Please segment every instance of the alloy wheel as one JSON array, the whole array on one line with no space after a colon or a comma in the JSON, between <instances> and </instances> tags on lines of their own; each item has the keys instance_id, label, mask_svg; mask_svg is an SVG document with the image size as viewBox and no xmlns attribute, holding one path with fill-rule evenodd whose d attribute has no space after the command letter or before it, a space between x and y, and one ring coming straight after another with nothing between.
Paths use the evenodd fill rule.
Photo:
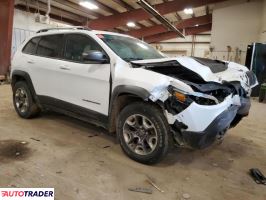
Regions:
<instances>
[{"instance_id":1,"label":"alloy wheel","mask_svg":"<svg viewBox=\"0 0 266 200\"><path fill-rule=\"evenodd\" d=\"M17 108L20 111L18 112L24 113L28 110L29 106L29 101L28 96L25 90L26 89L20 88L18 88L15 93L15 104Z\"/></svg>"},{"instance_id":2,"label":"alloy wheel","mask_svg":"<svg viewBox=\"0 0 266 200\"><path fill-rule=\"evenodd\" d=\"M152 123L150 119L149 119L145 116L139 114L135 114L130 116L125 120L125 122L123 126L123 136L126 143L129 148L134 152L140 155L147 155L152 153L155 149L157 145L158 139L158 135L154 123Z\"/></svg>"}]
</instances>

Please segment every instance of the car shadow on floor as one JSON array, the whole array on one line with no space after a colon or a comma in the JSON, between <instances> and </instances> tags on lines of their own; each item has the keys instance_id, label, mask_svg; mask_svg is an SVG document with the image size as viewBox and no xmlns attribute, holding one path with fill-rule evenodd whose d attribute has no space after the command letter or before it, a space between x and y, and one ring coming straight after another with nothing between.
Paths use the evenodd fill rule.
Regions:
<instances>
[{"instance_id":1,"label":"car shadow on floor","mask_svg":"<svg viewBox=\"0 0 266 200\"><path fill-rule=\"evenodd\" d=\"M263 154L264 150L259 146L253 142L249 140L244 138L237 134L234 134L233 131L229 130L222 143L216 142L210 146L204 149L199 149L177 148L172 148L166 157L162 162L158 164L158 167L163 167L176 164L186 167L191 166L204 170L208 170L217 168L217 167L225 170L229 170L232 166L233 162L244 157L254 157L254 152L259 154Z\"/></svg>"},{"instance_id":2,"label":"car shadow on floor","mask_svg":"<svg viewBox=\"0 0 266 200\"><path fill-rule=\"evenodd\" d=\"M216 143L205 149L199 150L195 150L186 148L172 147L166 157L159 163L154 166L159 167L164 167L177 164L184 166L191 165L203 160L212 168L216 165L226 170L230 168L232 164L230 160L239 158L247 154L247 144L243 143L243 138L237 136L231 135L225 136L225 141L220 144ZM85 134L89 137L100 136L102 139L110 141L114 146L119 144L115 133L110 133L105 129L94 125L77 119L53 112L49 111L41 114L40 118L45 119L52 120L56 120L60 123L75 129L79 132L81 129L81 134ZM206 166L200 166L194 165L200 168L204 168L206 171ZM118 153L117 151L113 153Z\"/></svg>"},{"instance_id":3,"label":"car shadow on floor","mask_svg":"<svg viewBox=\"0 0 266 200\"><path fill-rule=\"evenodd\" d=\"M97 136L101 136L103 138L111 141L112 143L117 144L118 144L117 138L115 133L110 133L105 129L101 127L78 119L55 112L51 111L45 111L47 112L43 112L38 118L52 120L56 120L60 123L70 127L72 128L76 128L77 130L78 131L85 132L86 136L91 137Z\"/></svg>"}]
</instances>

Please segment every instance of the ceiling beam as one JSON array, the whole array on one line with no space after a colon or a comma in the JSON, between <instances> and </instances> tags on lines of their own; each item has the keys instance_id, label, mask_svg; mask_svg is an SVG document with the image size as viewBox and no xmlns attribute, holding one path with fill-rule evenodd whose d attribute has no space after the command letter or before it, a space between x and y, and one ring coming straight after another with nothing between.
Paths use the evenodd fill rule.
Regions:
<instances>
[{"instance_id":1,"label":"ceiling beam","mask_svg":"<svg viewBox=\"0 0 266 200\"><path fill-rule=\"evenodd\" d=\"M126 11L131 11L135 9L133 6L122 0L112 0L115 2L120 5L126 9L128 10ZM156 23L151 20L147 20L151 25L155 25Z\"/></svg>"},{"instance_id":2,"label":"ceiling beam","mask_svg":"<svg viewBox=\"0 0 266 200\"><path fill-rule=\"evenodd\" d=\"M103 16L98 13L88 9L84 7L79 5L78 2L73 2L69 0L51 0L51 3L56 2L58 5L59 3L60 8L66 9L68 9L66 10L71 9L71 12L75 12L75 13L83 16L87 16L89 18L93 17L93 19L101 17L101 16ZM65 8L66 7L68 8Z\"/></svg>"},{"instance_id":3,"label":"ceiling beam","mask_svg":"<svg viewBox=\"0 0 266 200\"><path fill-rule=\"evenodd\" d=\"M143 28L142 29L134 30L125 33L138 38L148 37L147 36L161 33L169 31L162 25L155 25L155 26ZM193 18L185 19L176 24L176 27L179 29L183 29L188 27L192 27L198 24L199 25L208 24L212 22L212 15L204 15L206 16L197 17Z\"/></svg>"},{"instance_id":4,"label":"ceiling beam","mask_svg":"<svg viewBox=\"0 0 266 200\"><path fill-rule=\"evenodd\" d=\"M99 8L112 14L112 15L115 14L119 14L120 12L114 9L113 8L106 5L96 0L96 4ZM115 27L111 29L108 30L111 31L117 32L121 33L124 33L125 31L117 27ZM141 27L143 26L140 24L136 24L139 25ZM88 25L87 23L86 26Z\"/></svg>"},{"instance_id":5,"label":"ceiling beam","mask_svg":"<svg viewBox=\"0 0 266 200\"><path fill-rule=\"evenodd\" d=\"M116 14L120 13L116 10L100 2L96 0L95 4L100 8L98 9L101 9L112 14Z\"/></svg>"},{"instance_id":6,"label":"ceiling beam","mask_svg":"<svg viewBox=\"0 0 266 200\"><path fill-rule=\"evenodd\" d=\"M75 3L71 2L67 0L52 0L51 3L52 6L59 8L78 15L84 16L88 18L93 18L93 19L101 17L102 15L99 14L83 7ZM40 2L47 3L47 0L37 0ZM37 1L33 1L32 0L30 1L35 2Z\"/></svg>"},{"instance_id":7,"label":"ceiling beam","mask_svg":"<svg viewBox=\"0 0 266 200\"><path fill-rule=\"evenodd\" d=\"M167 28L167 30L172 31L176 33L181 37L183 38L185 37L175 26L175 25L168 21L168 19L162 15L147 2L144 0L139 0L137 3L147 12L153 16L154 16L154 18L158 20L158 21L162 23L161 24Z\"/></svg>"},{"instance_id":8,"label":"ceiling beam","mask_svg":"<svg viewBox=\"0 0 266 200\"><path fill-rule=\"evenodd\" d=\"M83 24L84 23L80 22L77 21L64 16L60 16L52 13L50 13L50 17L53 19L57 20L58 21L64 22L77 26L79 26ZM23 5L15 5L15 8L26 12L36 13L36 8L31 7L30 6L28 11L27 6ZM43 10L39 10L40 14L45 15L46 13L47 12Z\"/></svg>"},{"instance_id":9,"label":"ceiling beam","mask_svg":"<svg viewBox=\"0 0 266 200\"><path fill-rule=\"evenodd\" d=\"M98 30L110 29L123 25L124 25L129 21L137 21L146 20L150 18L150 15L141 8L133 10L127 12L116 14L114 15L101 17L97 19L90 21L89 26L93 29L100 29ZM197 7L206 5L211 3L215 3L224 1L226 0L188 0L176 0L168 2L159 4L156 5L156 10L162 15L178 11L180 11L189 6L192 7Z\"/></svg>"},{"instance_id":10,"label":"ceiling beam","mask_svg":"<svg viewBox=\"0 0 266 200\"><path fill-rule=\"evenodd\" d=\"M58 16L56 17L58 21L58 17L59 18L69 19L74 22L74 24L78 24L82 23L86 20L85 18L80 16L80 15L75 14L64 10L62 10L53 6L51 6L51 12L50 14L53 19L52 15L53 16ZM18 9L19 8L23 9L23 7L27 8L28 7L34 9L35 9L35 14L38 10L45 12L47 11L47 6L45 3L41 2L31 1L27 2L23 1L19 0L21 1L17 1L16 5ZM75 22L76 20L76 23Z\"/></svg>"},{"instance_id":11,"label":"ceiling beam","mask_svg":"<svg viewBox=\"0 0 266 200\"><path fill-rule=\"evenodd\" d=\"M177 34L173 32L166 32L164 33L156 34L148 37L146 38L145 39L146 42L151 43L159 42L165 40L171 39L173 38L177 38ZM210 31L211 29L211 24L205 24L207 25L203 25L196 27L191 27L186 29L186 34L184 35L194 35L203 32Z\"/></svg>"},{"instance_id":12,"label":"ceiling beam","mask_svg":"<svg viewBox=\"0 0 266 200\"><path fill-rule=\"evenodd\" d=\"M177 20L177 21L181 21L182 19L182 18L178 13L177 11L175 14L175 16Z\"/></svg>"},{"instance_id":13,"label":"ceiling beam","mask_svg":"<svg viewBox=\"0 0 266 200\"><path fill-rule=\"evenodd\" d=\"M210 10L208 5L205 6L206 15L210 14Z\"/></svg>"},{"instance_id":14,"label":"ceiling beam","mask_svg":"<svg viewBox=\"0 0 266 200\"><path fill-rule=\"evenodd\" d=\"M195 35L199 33L210 31L211 31L212 25L212 23L208 24L207 24L196 27L192 27L185 29L185 35Z\"/></svg>"},{"instance_id":15,"label":"ceiling beam","mask_svg":"<svg viewBox=\"0 0 266 200\"><path fill-rule=\"evenodd\" d=\"M134 9L132 6L122 0L113 0L114 2L120 5L129 11L130 10Z\"/></svg>"},{"instance_id":16,"label":"ceiling beam","mask_svg":"<svg viewBox=\"0 0 266 200\"><path fill-rule=\"evenodd\" d=\"M126 2L122 0L112 0L115 2L120 5L126 9L128 10L126 11L131 11L135 9L135 8ZM150 20L146 20L152 25L155 25L156 23ZM142 25L143 24L138 23L139 26L142 27L146 27Z\"/></svg>"}]
</instances>

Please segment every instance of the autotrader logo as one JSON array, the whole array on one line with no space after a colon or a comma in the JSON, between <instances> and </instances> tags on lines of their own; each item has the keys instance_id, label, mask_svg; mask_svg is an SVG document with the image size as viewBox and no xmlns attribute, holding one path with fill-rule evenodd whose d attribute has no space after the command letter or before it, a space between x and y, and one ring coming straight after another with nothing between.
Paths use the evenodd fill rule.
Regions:
<instances>
[{"instance_id":1,"label":"autotrader logo","mask_svg":"<svg viewBox=\"0 0 266 200\"><path fill-rule=\"evenodd\" d=\"M54 200L54 188L0 188L0 200Z\"/></svg>"}]
</instances>

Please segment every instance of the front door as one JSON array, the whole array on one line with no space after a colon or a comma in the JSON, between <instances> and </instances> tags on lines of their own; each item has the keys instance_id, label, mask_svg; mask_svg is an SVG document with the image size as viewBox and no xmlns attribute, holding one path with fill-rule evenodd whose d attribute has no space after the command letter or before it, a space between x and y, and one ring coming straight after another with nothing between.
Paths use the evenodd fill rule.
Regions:
<instances>
[{"instance_id":1,"label":"front door","mask_svg":"<svg viewBox=\"0 0 266 200\"><path fill-rule=\"evenodd\" d=\"M65 40L65 49L63 54L63 58L60 62L59 66L60 74L58 78L59 91L62 95L61 99L69 103L80 106L99 113L106 115L108 115L109 98L110 86L110 64L101 64L93 62L85 61L82 56L83 53L88 52L92 50L98 50L104 52L100 45L87 35L83 34L67 34Z\"/></svg>"}]
</instances>

